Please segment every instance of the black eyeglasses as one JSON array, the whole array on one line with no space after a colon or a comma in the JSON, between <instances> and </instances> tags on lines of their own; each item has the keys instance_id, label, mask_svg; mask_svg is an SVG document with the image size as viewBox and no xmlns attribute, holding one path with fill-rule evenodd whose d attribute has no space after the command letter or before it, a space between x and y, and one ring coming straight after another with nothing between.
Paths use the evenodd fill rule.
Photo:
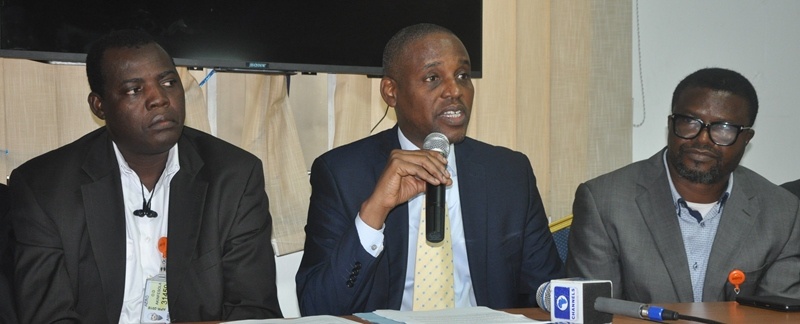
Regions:
<instances>
[{"instance_id":1,"label":"black eyeglasses","mask_svg":"<svg viewBox=\"0 0 800 324\"><path fill-rule=\"evenodd\" d=\"M675 135L684 139L695 139L705 127L712 142L720 146L728 146L735 143L740 133L744 131L753 128L748 126L736 125L726 122L720 122L706 123L701 119L679 114L673 114L668 117L673 121L672 131Z\"/></svg>"}]
</instances>

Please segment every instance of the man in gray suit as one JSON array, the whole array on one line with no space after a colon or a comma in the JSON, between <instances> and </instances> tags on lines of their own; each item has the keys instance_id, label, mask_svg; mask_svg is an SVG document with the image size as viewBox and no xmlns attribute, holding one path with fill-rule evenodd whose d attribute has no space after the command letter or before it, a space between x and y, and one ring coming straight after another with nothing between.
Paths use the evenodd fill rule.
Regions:
<instances>
[{"instance_id":1,"label":"man in gray suit","mask_svg":"<svg viewBox=\"0 0 800 324\"><path fill-rule=\"evenodd\" d=\"M668 146L652 157L591 180L578 187L573 207L574 219L572 225L566 266L568 275L612 280L614 298L650 303L730 301L738 295L761 295L800 296L800 203L797 198L749 169L737 166L755 132L751 129L757 114L758 102L755 90L748 80L734 71L716 68L698 70L681 81L673 93L672 113L668 118Z\"/></svg>"},{"instance_id":2,"label":"man in gray suit","mask_svg":"<svg viewBox=\"0 0 800 324\"><path fill-rule=\"evenodd\" d=\"M795 195L799 197L800 197L800 179L794 181L788 182L781 185L783 187L791 192Z\"/></svg>"}]
</instances>

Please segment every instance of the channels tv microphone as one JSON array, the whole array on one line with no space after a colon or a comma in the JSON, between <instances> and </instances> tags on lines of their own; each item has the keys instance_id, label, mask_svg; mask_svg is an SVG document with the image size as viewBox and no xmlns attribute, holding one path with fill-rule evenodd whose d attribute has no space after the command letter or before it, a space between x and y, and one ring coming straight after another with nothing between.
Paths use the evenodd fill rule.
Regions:
<instances>
[{"instance_id":1,"label":"channels tv microphone","mask_svg":"<svg viewBox=\"0 0 800 324\"><path fill-rule=\"evenodd\" d=\"M446 202L445 201L446 185L442 184L435 186L428 183L426 191L426 241L433 243L440 243L444 238L444 229ZM433 132L426 137L423 144L423 149L436 151L442 154L443 157L447 158L449 153L449 141L445 135L437 132Z\"/></svg>"},{"instance_id":2,"label":"channels tv microphone","mask_svg":"<svg viewBox=\"0 0 800 324\"><path fill-rule=\"evenodd\" d=\"M564 279L555 279L544 283L537 288L536 300L540 307L551 314L551 321L565 323L581 323L594 324L611 323L613 316L609 313L600 311L595 309L595 300L602 297L611 297L612 291L612 285L610 280L593 280L581 278L568 278Z\"/></svg>"}]
</instances>

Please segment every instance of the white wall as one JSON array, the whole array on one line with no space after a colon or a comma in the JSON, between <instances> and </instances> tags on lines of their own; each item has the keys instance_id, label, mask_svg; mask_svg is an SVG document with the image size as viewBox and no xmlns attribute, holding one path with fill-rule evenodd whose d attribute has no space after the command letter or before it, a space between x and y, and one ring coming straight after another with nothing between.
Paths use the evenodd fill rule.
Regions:
<instances>
[{"instance_id":1,"label":"white wall","mask_svg":"<svg viewBox=\"0 0 800 324\"><path fill-rule=\"evenodd\" d=\"M295 275L299 267L303 252L302 251L282 256L276 258L277 276L276 280L278 292L279 301L284 317L299 317L300 315L296 296L295 283Z\"/></svg>"},{"instance_id":2,"label":"white wall","mask_svg":"<svg viewBox=\"0 0 800 324\"><path fill-rule=\"evenodd\" d=\"M759 173L777 184L800 178L800 115L798 111L800 88L800 1L788 0L676 0L666 1L634 0L633 17L633 124L640 123L644 113L646 117L643 126L633 129L633 161L646 159L666 144L667 124L672 92L681 79L700 68L716 66L734 70L744 75L753 83L759 97L759 113L754 127L756 133L747 150L741 164ZM641 69L643 78L645 114L643 110L640 77L638 44L641 46ZM636 6L638 2L640 45L637 39Z\"/></svg>"}]
</instances>

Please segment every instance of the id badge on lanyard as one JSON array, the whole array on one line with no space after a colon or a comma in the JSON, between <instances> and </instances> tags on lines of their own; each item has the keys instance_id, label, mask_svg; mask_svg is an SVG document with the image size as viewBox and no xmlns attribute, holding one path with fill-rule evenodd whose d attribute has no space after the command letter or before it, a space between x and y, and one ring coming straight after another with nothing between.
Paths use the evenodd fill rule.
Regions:
<instances>
[{"instance_id":1,"label":"id badge on lanyard","mask_svg":"<svg viewBox=\"0 0 800 324\"><path fill-rule=\"evenodd\" d=\"M159 274L146 280L143 297L141 317L140 319L141 323L170 323L168 307L168 300L166 276L166 259L167 237L161 237L158 242L158 248L161 253L161 265Z\"/></svg>"}]
</instances>

